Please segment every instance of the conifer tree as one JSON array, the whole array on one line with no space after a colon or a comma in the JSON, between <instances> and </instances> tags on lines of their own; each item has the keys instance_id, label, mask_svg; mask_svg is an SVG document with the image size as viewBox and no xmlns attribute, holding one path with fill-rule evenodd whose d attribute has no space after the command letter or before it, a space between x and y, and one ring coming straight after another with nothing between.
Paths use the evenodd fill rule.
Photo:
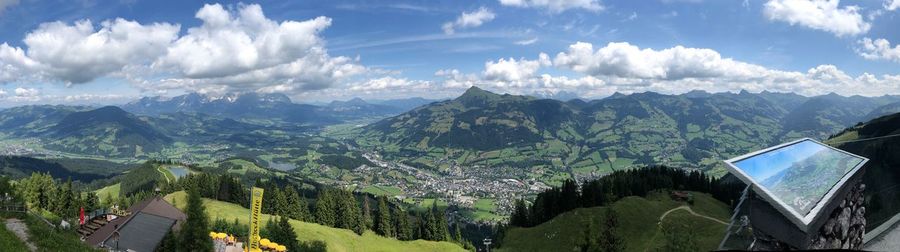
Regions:
<instances>
[{"instance_id":1,"label":"conifer tree","mask_svg":"<svg viewBox=\"0 0 900 252\"><path fill-rule=\"evenodd\" d=\"M375 222L375 231L380 235L388 237L396 237L393 226L394 224L391 220L391 214L384 197L378 197L378 203Z\"/></svg>"},{"instance_id":2,"label":"conifer tree","mask_svg":"<svg viewBox=\"0 0 900 252\"><path fill-rule=\"evenodd\" d=\"M300 220L306 222L312 222L313 220L312 213L310 212L309 205L306 199L306 198L298 196L297 202L298 202L297 216L299 221Z\"/></svg>"},{"instance_id":3,"label":"conifer tree","mask_svg":"<svg viewBox=\"0 0 900 252\"><path fill-rule=\"evenodd\" d=\"M287 217L279 217L279 220L275 228L277 231L271 235L273 241L277 242L278 244L283 245L287 248L287 251L300 251L300 247L297 240L297 236L289 222Z\"/></svg>"},{"instance_id":4,"label":"conifer tree","mask_svg":"<svg viewBox=\"0 0 900 252\"><path fill-rule=\"evenodd\" d=\"M510 217L510 221L509 224L513 226L524 227L529 227L528 210L524 199L518 199L515 203L514 207L514 211Z\"/></svg>"},{"instance_id":5,"label":"conifer tree","mask_svg":"<svg viewBox=\"0 0 900 252\"><path fill-rule=\"evenodd\" d=\"M414 237L413 230L409 222L409 218L406 213L402 209L398 208L392 208L393 214L392 220L394 221L393 229L394 229L396 233L396 238L400 240L412 240Z\"/></svg>"},{"instance_id":6,"label":"conifer tree","mask_svg":"<svg viewBox=\"0 0 900 252\"><path fill-rule=\"evenodd\" d=\"M180 251L210 251L213 249L212 242L208 237L209 229L209 224L203 203L197 188L192 187L188 191L188 195L186 211L187 218L180 231L179 244Z\"/></svg>"},{"instance_id":7,"label":"conifer tree","mask_svg":"<svg viewBox=\"0 0 900 252\"><path fill-rule=\"evenodd\" d=\"M272 194L275 207L273 213L274 215L285 216L288 214L290 207L288 201L283 192L276 187L273 187Z\"/></svg>"},{"instance_id":8,"label":"conifer tree","mask_svg":"<svg viewBox=\"0 0 900 252\"><path fill-rule=\"evenodd\" d=\"M374 221L372 217L370 204L369 203L369 198L365 196L363 198L363 208L361 209L362 213L361 216L364 228L368 230L372 230L374 225Z\"/></svg>"},{"instance_id":9,"label":"conifer tree","mask_svg":"<svg viewBox=\"0 0 900 252\"><path fill-rule=\"evenodd\" d=\"M336 227L336 215L335 211L336 207L336 202L333 200L331 190L329 189L324 189L319 192L316 202L315 213L316 218L316 222L323 225L332 227Z\"/></svg>"}]
</instances>

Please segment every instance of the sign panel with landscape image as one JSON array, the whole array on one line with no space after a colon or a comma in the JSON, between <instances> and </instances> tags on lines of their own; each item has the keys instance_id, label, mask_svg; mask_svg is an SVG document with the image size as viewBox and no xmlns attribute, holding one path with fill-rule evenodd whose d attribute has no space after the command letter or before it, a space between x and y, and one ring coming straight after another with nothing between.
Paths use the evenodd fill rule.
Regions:
<instances>
[{"instance_id":1,"label":"sign panel with landscape image","mask_svg":"<svg viewBox=\"0 0 900 252\"><path fill-rule=\"evenodd\" d=\"M762 196L786 216L804 226L808 225L825 203L829 201L837 189L865 163L867 159L829 146L813 140L806 138L765 149L725 161L732 173L749 184Z\"/></svg>"}]
</instances>

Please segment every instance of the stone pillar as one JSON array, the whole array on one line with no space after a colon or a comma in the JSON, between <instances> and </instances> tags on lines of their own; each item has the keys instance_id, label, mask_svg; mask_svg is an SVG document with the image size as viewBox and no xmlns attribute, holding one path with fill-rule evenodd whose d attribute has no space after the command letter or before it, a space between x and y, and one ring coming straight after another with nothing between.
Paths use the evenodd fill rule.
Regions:
<instances>
[{"instance_id":1,"label":"stone pillar","mask_svg":"<svg viewBox=\"0 0 900 252\"><path fill-rule=\"evenodd\" d=\"M840 206L834 209L830 214L824 225L820 228L816 236L811 239L809 249L848 249L857 250L862 248L866 222L864 216L866 211L863 193L866 186L860 182L857 182L846 196L841 202Z\"/></svg>"}]
</instances>

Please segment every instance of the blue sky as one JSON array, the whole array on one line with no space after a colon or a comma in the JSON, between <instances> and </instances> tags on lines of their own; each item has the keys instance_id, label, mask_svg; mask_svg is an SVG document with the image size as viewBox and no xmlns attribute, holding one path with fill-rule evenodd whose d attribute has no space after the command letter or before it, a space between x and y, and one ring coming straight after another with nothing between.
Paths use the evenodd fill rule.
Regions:
<instances>
[{"instance_id":1,"label":"blue sky","mask_svg":"<svg viewBox=\"0 0 900 252\"><path fill-rule=\"evenodd\" d=\"M452 97L473 84L499 92L523 94L571 91L591 99L617 92L643 92L680 93L696 89L718 92L738 90L792 92L813 95L835 92L846 95L900 94L900 7L900 1L795 1L779 0L757 1L668 0L652 1L544 0L449 1L283 1L210 2L198 1L60 1L0 0L0 53L0 106L40 103L121 103L140 96L171 96L193 91L216 95L231 92L284 92L298 102L351 98ZM300 28L283 25L287 23L300 24Z\"/></svg>"}]
</instances>

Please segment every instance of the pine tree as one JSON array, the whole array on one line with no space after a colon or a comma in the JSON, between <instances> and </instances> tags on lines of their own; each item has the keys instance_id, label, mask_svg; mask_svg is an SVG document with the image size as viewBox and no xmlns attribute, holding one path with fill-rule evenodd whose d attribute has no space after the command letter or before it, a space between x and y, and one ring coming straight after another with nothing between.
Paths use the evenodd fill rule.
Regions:
<instances>
[{"instance_id":1,"label":"pine tree","mask_svg":"<svg viewBox=\"0 0 900 252\"><path fill-rule=\"evenodd\" d=\"M273 187L272 190L273 202L275 206L273 214L281 216L286 216L290 210L289 203L284 193L276 187Z\"/></svg>"},{"instance_id":2,"label":"pine tree","mask_svg":"<svg viewBox=\"0 0 900 252\"><path fill-rule=\"evenodd\" d=\"M287 249L287 251L300 251L300 247L297 240L297 236L292 227L289 223L288 218L284 217L280 217L276 227L278 231L271 235L272 240L281 245L284 245Z\"/></svg>"},{"instance_id":3,"label":"pine tree","mask_svg":"<svg viewBox=\"0 0 900 252\"><path fill-rule=\"evenodd\" d=\"M374 220L373 220L371 212L372 212L369 202L369 198L367 196L363 196L363 201L362 216L361 216L363 224L365 229L370 230L374 229Z\"/></svg>"},{"instance_id":4,"label":"pine tree","mask_svg":"<svg viewBox=\"0 0 900 252\"><path fill-rule=\"evenodd\" d=\"M453 236L453 240L462 245L464 245L465 241L465 240L462 235L461 228L461 223L460 223L457 221L454 226L455 227L455 231Z\"/></svg>"},{"instance_id":5,"label":"pine tree","mask_svg":"<svg viewBox=\"0 0 900 252\"><path fill-rule=\"evenodd\" d=\"M336 215L335 211L336 207L336 203L334 200L330 189L324 189L319 192L317 197L315 210L316 222L323 225L332 227L336 227Z\"/></svg>"},{"instance_id":6,"label":"pine tree","mask_svg":"<svg viewBox=\"0 0 900 252\"><path fill-rule=\"evenodd\" d=\"M301 221L305 220L304 214L304 210L307 206L305 201L301 201L300 197L298 193L293 186L289 186L282 192L285 194L287 201L287 207L286 216L294 219L301 220Z\"/></svg>"},{"instance_id":7,"label":"pine tree","mask_svg":"<svg viewBox=\"0 0 900 252\"><path fill-rule=\"evenodd\" d=\"M83 202L84 202L83 207L84 207L86 211L92 211L99 207L100 206L98 197L97 197L96 193L92 192L87 192L84 197Z\"/></svg>"},{"instance_id":8,"label":"pine tree","mask_svg":"<svg viewBox=\"0 0 900 252\"><path fill-rule=\"evenodd\" d=\"M396 237L393 226L394 224L391 220L391 214L389 208L386 203L384 196L378 198L378 203L375 221L375 232L382 236L391 237Z\"/></svg>"},{"instance_id":9,"label":"pine tree","mask_svg":"<svg viewBox=\"0 0 900 252\"><path fill-rule=\"evenodd\" d=\"M449 235L449 227L446 216L444 211L438 208L435 200L432 205L431 213L433 222L430 226L432 229L433 240L438 241L444 241L448 239Z\"/></svg>"},{"instance_id":10,"label":"pine tree","mask_svg":"<svg viewBox=\"0 0 900 252\"><path fill-rule=\"evenodd\" d=\"M396 238L400 240L412 240L414 236L413 235L413 230L409 222L409 218L405 212L401 209L397 208L393 208L393 218L391 218L394 222L393 228L396 233Z\"/></svg>"},{"instance_id":11,"label":"pine tree","mask_svg":"<svg viewBox=\"0 0 900 252\"><path fill-rule=\"evenodd\" d=\"M514 210L510 218L509 224L513 226L524 227L529 227L528 213L528 209L524 200L525 199L518 199L515 203Z\"/></svg>"},{"instance_id":12,"label":"pine tree","mask_svg":"<svg viewBox=\"0 0 900 252\"><path fill-rule=\"evenodd\" d=\"M180 231L179 243L180 251L209 251L213 250L212 241L208 238L209 224L203 203L197 188L189 188L186 211L187 218Z\"/></svg>"},{"instance_id":13,"label":"pine tree","mask_svg":"<svg viewBox=\"0 0 900 252\"><path fill-rule=\"evenodd\" d=\"M107 192L102 202L103 207L107 208L112 206L114 203L114 199L113 201L111 193Z\"/></svg>"}]
</instances>

